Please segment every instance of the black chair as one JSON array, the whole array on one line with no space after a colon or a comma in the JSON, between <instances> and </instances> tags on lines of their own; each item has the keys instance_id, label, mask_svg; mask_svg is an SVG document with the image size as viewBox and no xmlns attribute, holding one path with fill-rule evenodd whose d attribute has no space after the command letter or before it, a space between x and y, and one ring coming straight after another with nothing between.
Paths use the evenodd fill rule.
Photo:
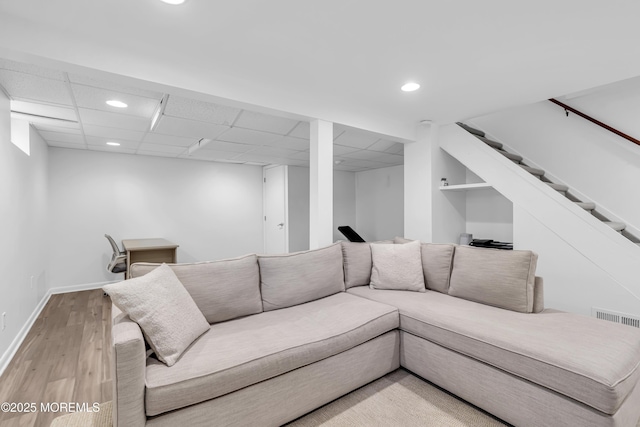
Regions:
<instances>
[{"instance_id":1,"label":"black chair","mask_svg":"<svg viewBox=\"0 0 640 427\"><path fill-rule=\"evenodd\" d=\"M354 230L349 226L339 226L338 229L350 242L365 242L365 240Z\"/></svg>"},{"instance_id":2,"label":"black chair","mask_svg":"<svg viewBox=\"0 0 640 427\"><path fill-rule=\"evenodd\" d=\"M122 273L126 272L127 268L127 257L126 252L120 250L117 244L111 236L105 233L105 237L106 237L110 243L113 250L113 253L110 261L106 268L108 272L115 273Z\"/></svg>"}]
</instances>

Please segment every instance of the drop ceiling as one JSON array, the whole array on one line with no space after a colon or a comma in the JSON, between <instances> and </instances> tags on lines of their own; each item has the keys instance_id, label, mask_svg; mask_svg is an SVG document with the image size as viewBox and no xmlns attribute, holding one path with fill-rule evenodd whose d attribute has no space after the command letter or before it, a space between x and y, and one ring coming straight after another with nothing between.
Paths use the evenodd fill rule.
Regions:
<instances>
[{"instance_id":1,"label":"drop ceiling","mask_svg":"<svg viewBox=\"0 0 640 427\"><path fill-rule=\"evenodd\" d=\"M33 115L57 118L63 120L47 120L31 117L32 124L49 146L76 149L257 165L280 164L309 167L309 122L276 116L240 108L191 99L172 94L147 90L5 59L0 59L0 85L12 100L12 110ZM336 124L334 130L335 169L354 172L403 164L403 145L398 141L381 135ZM154 130L150 130L152 118L163 97L168 95L164 112ZM126 109L108 106L105 101L116 99L128 104ZM204 138L212 141L189 154L189 148ZM110 146L106 142L117 142L120 146Z\"/></svg>"}]
</instances>

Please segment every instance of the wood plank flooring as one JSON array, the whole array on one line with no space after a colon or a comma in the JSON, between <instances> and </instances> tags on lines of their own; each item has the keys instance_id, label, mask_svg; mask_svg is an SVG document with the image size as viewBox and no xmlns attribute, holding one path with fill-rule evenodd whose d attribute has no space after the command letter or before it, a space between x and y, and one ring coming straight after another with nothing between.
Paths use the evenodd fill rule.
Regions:
<instances>
[{"instance_id":1,"label":"wood plank flooring","mask_svg":"<svg viewBox=\"0 0 640 427\"><path fill-rule=\"evenodd\" d=\"M100 290L94 290L54 295L49 300L8 367L0 378L0 402L35 403L38 410L32 413L0 413L0 427L48 427L54 418L67 412L40 412L41 404L67 402L82 404L103 403L112 399L111 354L110 350L111 334L111 300Z\"/></svg>"}]
</instances>

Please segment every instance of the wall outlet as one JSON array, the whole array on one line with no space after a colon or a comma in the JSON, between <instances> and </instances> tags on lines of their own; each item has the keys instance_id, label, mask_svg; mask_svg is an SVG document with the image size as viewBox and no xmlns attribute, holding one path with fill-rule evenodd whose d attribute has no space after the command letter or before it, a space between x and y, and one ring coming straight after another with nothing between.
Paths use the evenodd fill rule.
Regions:
<instances>
[{"instance_id":1,"label":"wall outlet","mask_svg":"<svg viewBox=\"0 0 640 427\"><path fill-rule=\"evenodd\" d=\"M3 312L0 318L1 330L4 331L6 327L6 312Z\"/></svg>"}]
</instances>

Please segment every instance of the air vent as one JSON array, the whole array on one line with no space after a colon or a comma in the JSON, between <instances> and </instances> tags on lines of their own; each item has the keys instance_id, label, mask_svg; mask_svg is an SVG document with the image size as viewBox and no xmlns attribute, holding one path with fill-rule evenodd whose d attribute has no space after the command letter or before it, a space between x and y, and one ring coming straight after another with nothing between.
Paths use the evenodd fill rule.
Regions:
<instances>
[{"instance_id":1,"label":"air vent","mask_svg":"<svg viewBox=\"0 0 640 427\"><path fill-rule=\"evenodd\" d=\"M640 328L640 317L628 314L592 307L592 316L596 318L626 325L638 328Z\"/></svg>"}]
</instances>

